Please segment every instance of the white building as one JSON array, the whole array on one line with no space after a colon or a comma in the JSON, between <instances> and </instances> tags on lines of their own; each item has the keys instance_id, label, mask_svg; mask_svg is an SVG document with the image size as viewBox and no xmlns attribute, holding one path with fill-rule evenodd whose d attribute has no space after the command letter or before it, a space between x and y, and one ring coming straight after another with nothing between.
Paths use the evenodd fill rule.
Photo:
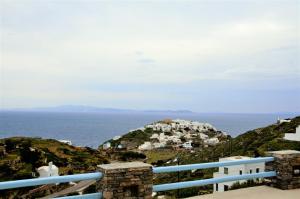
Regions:
<instances>
[{"instance_id":1,"label":"white building","mask_svg":"<svg viewBox=\"0 0 300 199\"><path fill-rule=\"evenodd\" d=\"M291 121L290 119L280 119L278 116L277 123L279 124L292 122Z\"/></svg>"},{"instance_id":2,"label":"white building","mask_svg":"<svg viewBox=\"0 0 300 199\"><path fill-rule=\"evenodd\" d=\"M200 133L199 136L202 140L204 140L208 139L209 136L203 133Z\"/></svg>"},{"instance_id":3,"label":"white building","mask_svg":"<svg viewBox=\"0 0 300 199\"><path fill-rule=\"evenodd\" d=\"M107 142L103 144L103 149L105 150L111 148L111 143L109 142Z\"/></svg>"},{"instance_id":4,"label":"white building","mask_svg":"<svg viewBox=\"0 0 300 199\"><path fill-rule=\"evenodd\" d=\"M156 148L162 148L166 147L166 142L155 142L157 143L153 143L153 147Z\"/></svg>"},{"instance_id":5,"label":"white building","mask_svg":"<svg viewBox=\"0 0 300 199\"><path fill-rule=\"evenodd\" d=\"M296 128L296 132L294 133L285 133L284 139L292 141L300 141L300 125Z\"/></svg>"},{"instance_id":6,"label":"white building","mask_svg":"<svg viewBox=\"0 0 300 199\"><path fill-rule=\"evenodd\" d=\"M261 163L256 163L246 164L236 165L224 167L219 167L219 171L213 174L214 178L216 178L230 176L257 173L266 171L265 170L265 163L263 162ZM241 183L246 182L246 180L239 180L241 181L236 181L226 182L214 184L213 188L215 193L216 192L223 192L229 190L230 187L234 184L238 182ZM251 157L239 156L232 156L234 157L221 158L220 157L219 162L228 161L241 160L245 160L252 159Z\"/></svg>"},{"instance_id":7,"label":"white building","mask_svg":"<svg viewBox=\"0 0 300 199\"><path fill-rule=\"evenodd\" d=\"M145 142L137 148L140 150L151 150L152 149L152 145L151 142Z\"/></svg>"},{"instance_id":8,"label":"white building","mask_svg":"<svg viewBox=\"0 0 300 199\"><path fill-rule=\"evenodd\" d=\"M113 139L115 141L121 138L121 136L114 136Z\"/></svg>"},{"instance_id":9,"label":"white building","mask_svg":"<svg viewBox=\"0 0 300 199\"><path fill-rule=\"evenodd\" d=\"M192 141L189 141L182 144L182 146L183 148L188 149L192 149L193 148L192 145Z\"/></svg>"},{"instance_id":10,"label":"white building","mask_svg":"<svg viewBox=\"0 0 300 199\"><path fill-rule=\"evenodd\" d=\"M219 143L219 139L217 138L209 138L211 139L207 139L203 142L210 145L214 145L218 143Z\"/></svg>"},{"instance_id":11,"label":"white building","mask_svg":"<svg viewBox=\"0 0 300 199\"><path fill-rule=\"evenodd\" d=\"M151 134L153 135L149 138L152 139L158 139L159 137L159 135L155 133L156 134Z\"/></svg>"},{"instance_id":12,"label":"white building","mask_svg":"<svg viewBox=\"0 0 300 199\"><path fill-rule=\"evenodd\" d=\"M42 177L58 176L59 171L58 167L57 167L51 162L49 162L48 166L43 166L38 168L37 171L39 174L40 179Z\"/></svg>"},{"instance_id":13,"label":"white building","mask_svg":"<svg viewBox=\"0 0 300 199\"><path fill-rule=\"evenodd\" d=\"M58 140L59 142L64 143L70 145L72 145L72 142L69 140Z\"/></svg>"}]
</instances>

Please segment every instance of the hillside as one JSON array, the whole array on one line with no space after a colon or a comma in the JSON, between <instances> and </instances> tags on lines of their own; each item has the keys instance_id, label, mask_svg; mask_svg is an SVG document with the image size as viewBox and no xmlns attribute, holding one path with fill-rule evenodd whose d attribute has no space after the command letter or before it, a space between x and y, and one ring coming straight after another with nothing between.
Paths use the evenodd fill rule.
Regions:
<instances>
[{"instance_id":1,"label":"hillside","mask_svg":"<svg viewBox=\"0 0 300 199\"><path fill-rule=\"evenodd\" d=\"M160 135L162 133L167 134L161 130L163 129L149 128L158 123L166 123L166 121L154 123L150 125L146 125L145 128L141 128L130 132L120 137L116 137L108 141L111 145L109 149L103 150L103 145L100 146L102 152L103 152L114 160L121 161L129 161L136 158L147 162L155 166L166 166L180 164L187 164L218 161L220 157L234 156L232 155L263 156L265 151L292 149L296 150L300 150L300 142L284 140L283 138L285 133L295 133L296 128L300 123L300 116L292 119L290 123L274 124L249 131L234 138L227 137L222 132L211 129L203 133L208 135L208 139L222 135L223 139L221 141L214 144L206 145L204 141L199 142L199 139L192 138L193 143L198 143L201 145L195 145L190 149L174 147L174 143L158 148L153 148L150 150L140 150L139 146L143 146L144 142L152 142L151 137L156 134ZM188 171L179 173L179 177L180 181L195 180L201 178L211 178L213 174L218 169L206 169L192 172ZM181 197L186 197L201 194L211 193L212 189L212 186L204 186L204 187L185 189L180 190L178 193L175 191L171 191L166 194L173 196L177 194ZM157 184L175 182L178 180L178 173L168 173L155 176L154 183ZM191 132L184 131L185 135L191 133ZM196 135L200 136L199 131ZM122 147L118 148L119 144Z\"/></svg>"},{"instance_id":2,"label":"hillside","mask_svg":"<svg viewBox=\"0 0 300 199\"><path fill-rule=\"evenodd\" d=\"M117 136L101 145L100 148L108 149L110 148L115 149L119 149L124 148L128 150L136 150L143 151L162 148L190 148L198 146L203 145L201 146L215 145L219 143L223 142L230 138L226 133L219 131L214 127L207 123L202 123L194 121L182 120L178 119L174 120L166 119L165 120L159 121L131 131L123 136Z\"/></svg>"},{"instance_id":3,"label":"hillside","mask_svg":"<svg viewBox=\"0 0 300 199\"><path fill-rule=\"evenodd\" d=\"M278 124L276 123L265 127L252 130L240 135L232 140L231 147L230 151L232 155L247 155L251 156L256 155L264 155L265 150L266 151L283 150L287 149L296 150L300 150L300 142L295 141L291 141L283 139L285 133L295 133L296 127L300 125L300 116L294 118L289 122ZM223 145L218 148L219 150L227 146Z\"/></svg>"},{"instance_id":4,"label":"hillside","mask_svg":"<svg viewBox=\"0 0 300 199\"><path fill-rule=\"evenodd\" d=\"M18 137L12 137L14 138L0 139L0 181L3 181L32 178L34 175L38 176L36 169L41 166L44 166L51 162L59 168L59 175L65 175L75 173L82 173L90 171L92 172L96 170L96 165L106 163L108 163L108 160L100 154L97 150L84 147L76 147L65 144L55 140L49 139ZM33 188L27 188L23 189L18 189L18 191L12 190L5 192L0 192L0 195L18 195L23 194ZM59 187L55 187L56 190Z\"/></svg>"},{"instance_id":5,"label":"hillside","mask_svg":"<svg viewBox=\"0 0 300 199\"><path fill-rule=\"evenodd\" d=\"M296 127L300 125L300 116L294 118L288 123L277 124L277 123L264 127L252 130L231 139L226 142L220 143L214 146L195 151L193 154L186 151L182 152L175 152L175 155L172 160L179 158L179 164L187 164L218 161L219 157L225 157L237 155L241 155L253 157L256 156L263 156L266 151L283 150L300 150L300 141L289 141L283 139L285 133L295 133ZM207 169L203 170L197 170L196 174L192 172L181 172L179 179L182 181L199 179L200 178L211 178L213 174L218 169ZM207 193L212 191L212 186L207 186L205 187L193 188L180 190L179 196L184 197ZM177 181L177 173L169 174L158 175L155 181L157 184ZM178 163L175 161L163 160L160 161L161 165L173 165ZM173 192L169 192L168 195L174 195L179 193Z\"/></svg>"},{"instance_id":6,"label":"hillside","mask_svg":"<svg viewBox=\"0 0 300 199\"><path fill-rule=\"evenodd\" d=\"M253 156L264 155L264 151L280 150L289 149L300 150L300 142L284 140L283 138L285 133L295 133L296 127L300 125L300 115L289 122L278 124L274 124L264 127L252 130L240 135L236 138L232 138L225 133L218 130L209 124L182 120L166 120L155 122L146 126L132 131L122 136L117 136L110 140L99 146L99 150L83 147L75 147L50 139L15 137L0 140L0 181L4 181L16 179L32 178L32 173L37 168L46 164L51 161L58 167L60 175L95 171L97 164L118 161L133 161L137 160L146 162L156 166L167 166L179 164L187 164L218 161L220 157L239 155ZM154 180L154 184L182 181L210 178L217 169L207 169L203 170L189 171L177 173L170 173L155 175ZM195 188L183 189L178 192L173 191L163 193L172 196L185 197L202 194L206 194L212 192L212 186L205 186ZM47 186L46 190L37 193L27 198L32 198L53 192L66 187L69 185L64 184L59 186ZM33 188L22 189L0 192L1 196L10 196L23 195Z\"/></svg>"}]
</instances>

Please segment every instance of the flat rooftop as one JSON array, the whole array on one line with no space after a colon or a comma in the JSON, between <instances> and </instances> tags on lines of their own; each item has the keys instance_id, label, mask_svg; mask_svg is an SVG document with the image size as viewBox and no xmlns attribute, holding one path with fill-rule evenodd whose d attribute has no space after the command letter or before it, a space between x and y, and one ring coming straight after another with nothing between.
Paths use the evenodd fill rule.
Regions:
<instances>
[{"instance_id":1,"label":"flat rooftop","mask_svg":"<svg viewBox=\"0 0 300 199\"><path fill-rule=\"evenodd\" d=\"M257 199L261 198L266 199L282 199L286 198L287 199L299 199L300 197L300 189L286 190L282 190L275 188L274 188L267 186L256 186L258 187L253 187L234 190L218 193L204 195L187 198L188 199Z\"/></svg>"},{"instance_id":2,"label":"flat rooftop","mask_svg":"<svg viewBox=\"0 0 300 199\"><path fill-rule=\"evenodd\" d=\"M220 163L221 161L234 160L244 160L253 159L251 157L245 156L230 156L232 157L227 157L221 158L219 159Z\"/></svg>"}]
</instances>

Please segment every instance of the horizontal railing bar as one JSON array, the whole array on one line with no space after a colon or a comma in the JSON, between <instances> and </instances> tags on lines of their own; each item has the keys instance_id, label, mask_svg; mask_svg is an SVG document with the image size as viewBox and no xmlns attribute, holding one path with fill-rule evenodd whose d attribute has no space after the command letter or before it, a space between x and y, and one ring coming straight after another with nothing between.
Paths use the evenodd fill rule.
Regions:
<instances>
[{"instance_id":1,"label":"horizontal railing bar","mask_svg":"<svg viewBox=\"0 0 300 199\"><path fill-rule=\"evenodd\" d=\"M153 191L157 192L160 191L165 191L179 189L193 187L207 185L212 184L225 182L232 181L245 180L250 179L261 178L272 177L276 176L276 172L275 171L272 171L268 172L264 172L253 174L247 174L235 176L228 176L219 178L215 178L200 180L191 181L172 183L158 185L154 185L153 187Z\"/></svg>"},{"instance_id":2,"label":"horizontal railing bar","mask_svg":"<svg viewBox=\"0 0 300 199\"><path fill-rule=\"evenodd\" d=\"M102 173L100 172L97 172L93 173L79 174L60 176L56 176L37 178L30 179L18 180L14 181L0 182L0 190L15 188L25 187L41 185L48 184L52 184L70 182L75 182L77 181L99 179L102 177Z\"/></svg>"},{"instance_id":3,"label":"horizontal railing bar","mask_svg":"<svg viewBox=\"0 0 300 199\"><path fill-rule=\"evenodd\" d=\"M218 162L202 163L186 165L169 166L165 167L154 167L153 170L154 173L161 173L174 172L190 170L199 169L215 168L217 167L230 166L234 165L247 164L255 163L266 162L274 161L274 157L257 157L259 158L254 158L246 160L240 160L226 161Z\"/></svg>"},{"instance_id":4,"label":"horizontal railing bar","mask_svg":"<svg viewBox=\"0 0 300 199\"><path fill-rule=\"evenodd\" d=\"M101 199L102 197L102 193L90 193L92 194L77 195L73 196L57 197L55 198L58 199L80 199L78 198L82 199L80 198L89 199Z\"/></svg>"}]
</instances>

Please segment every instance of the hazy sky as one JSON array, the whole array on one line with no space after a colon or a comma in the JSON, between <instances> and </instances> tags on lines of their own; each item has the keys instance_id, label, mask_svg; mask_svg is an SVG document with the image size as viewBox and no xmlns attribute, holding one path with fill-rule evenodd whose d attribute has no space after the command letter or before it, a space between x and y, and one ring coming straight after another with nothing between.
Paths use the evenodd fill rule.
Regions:
<instances>
[{"instance_id":1,"label":"hazy sky","mask_svg":"<svg viewBox=\"0 0 300 199\"><path fill-rule=\"evenodd\" d=\"M39 1L17 0L0 0L1 28L1 64L0 95L2 108L33 107L53 106L65 104L138 109L187 109L200 112L291 112L300 111L300 0L273 0L175 1L154 0L150 1L99 1L57 0Z\"/></svg>"}]
</instances>

